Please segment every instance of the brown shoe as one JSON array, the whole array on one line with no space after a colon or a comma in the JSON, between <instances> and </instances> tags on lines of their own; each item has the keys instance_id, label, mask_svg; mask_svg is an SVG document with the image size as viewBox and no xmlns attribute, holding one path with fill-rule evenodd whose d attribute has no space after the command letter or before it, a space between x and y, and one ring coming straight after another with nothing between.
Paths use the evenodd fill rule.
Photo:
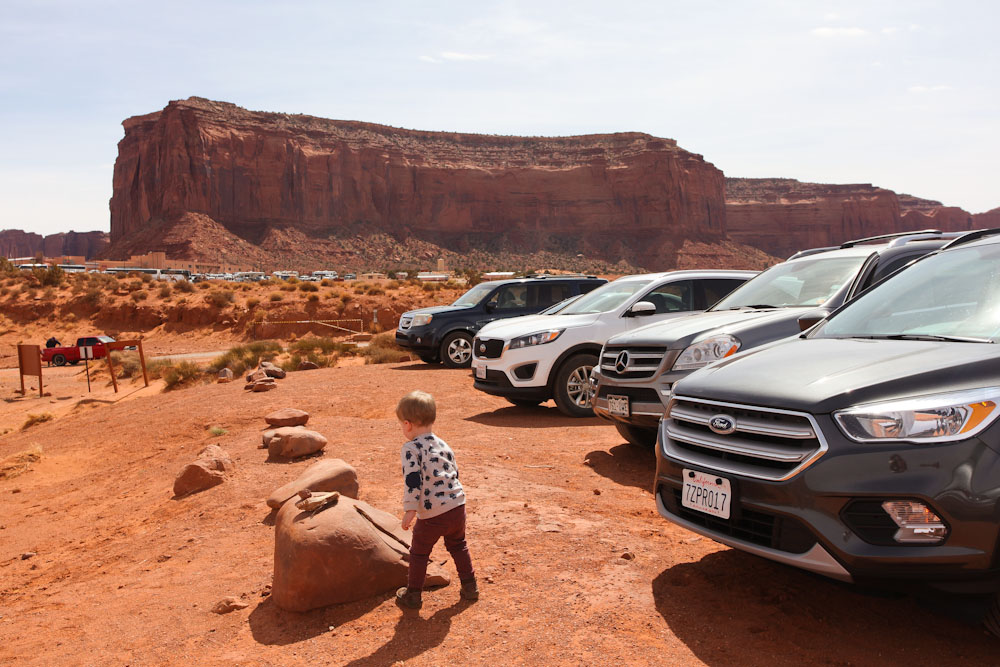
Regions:
<instances>
[{"instance_id":1,"label":"brown shoe","mask_svg":"<svg viewBox=\"0 0 1000 667\"><path fill-rule=\"evenodd\" d=\"M479 591L475 577L470 580L461 582L460 595L461 598L466 600L475 601L479 599Z\"/></svg>"},{"instance_id":2,"label":"brown shoe","mask_svg":"<svg viewBox=\"0 0 1000 667\"><path fill-rule=\"evenodd\" d=\"M412 590L407 587L401 587L396 592L396 602L399 606L411 609L420 609L422 605L421 591L417 590Z\"/></svg>"}]
</instances>

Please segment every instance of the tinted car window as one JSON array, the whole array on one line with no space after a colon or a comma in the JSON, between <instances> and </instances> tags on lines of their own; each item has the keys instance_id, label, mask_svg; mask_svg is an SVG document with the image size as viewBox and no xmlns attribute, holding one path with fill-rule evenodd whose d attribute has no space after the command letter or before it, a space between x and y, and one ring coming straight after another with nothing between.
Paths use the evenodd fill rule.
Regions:
<instances>
[{"instance_id":1,"label":"tinted car window","mask_svg":"<svg viewBox=\"0 0 1000 667\"><path fill-rule=\"evenodd\" d=\"M599 288L590 292L564 310L562 314L579 314L608 312L620 306L634 294L647 286L650 281L646 280L619 280L603 285Z\"/></svg>"},{"instance_id":2,"label":"tinted car window","mask_svg":"<svg viewBox=\"0 0 1000 667\"><path fill-rule=\"evenodd\" d=\"M527 307L527 296L528 286L524 284L516 284L503 287L497 292L496 299L496 310L509 310L522 309Z\"/></svg>"},{"instance_id":3,"label":"tinted car window","mask_svg":"<svg viewBox=\"0 0 1000 667\"><path fill-rule=\"evenodd\" d=\"M655 288L639 300L651 302L656 307L656 314L694 310L694 281L687 280L669 283Z\"/></svg>"},{"instance_id":4,"label":"tinted car window","mask_svg":"<svg viewBox=\"0 0 1000 667\"><path fill-rule=\"evenodd\" d=\"M458 306L475 306L494 289L494 285L484 283L474 287L461 296L451 305Z\"/></svg>"},{"instance_id":5,"label":"tinted car window","mask_svg":"<svg viewBox=\"0 0 1000 667\"><path fill-rule=\"evenodd\" d=\"M703 302L697 306L697 309L709 308L745 282L745 280L721 279L706 279L699 282L703 291Z\"/></svg>"},{"instance_id":6,"label":"tinted car window","mask_svg":"<svg viewBox=\"0 0 1000 667\"><path fill-rule=\"evenodd\" d=\"M563 282L561 283L532 283L527 286L527 303L529 307L534 308L539 307L544 308L570 297L572 294L571 284Z\"/></svg>"},{"instance_id":7,"label":"tinted car window","mask_svg":"<svg viewBox=\"0 0 1000 667\"><path fill-rule=\"evenodd\" d=\"M767 305L776 307L820 305L833 296L841 286L853 279L866 257L861 255L849 257L824 257L820 254L815 257L776 265L738 288L714 306L713 310Z\"/></svg>"}]
</instances>

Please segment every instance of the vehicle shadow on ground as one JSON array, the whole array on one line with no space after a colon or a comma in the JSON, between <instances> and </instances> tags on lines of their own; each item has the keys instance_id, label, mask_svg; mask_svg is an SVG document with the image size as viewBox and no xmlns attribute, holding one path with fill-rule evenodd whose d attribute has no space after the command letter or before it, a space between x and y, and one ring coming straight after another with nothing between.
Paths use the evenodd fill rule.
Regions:
<instances>
[{"instance_id":1,"label":"vehicle shadow on ground","mask_svg":"<svg viewBox=\"0 0 1000 667\"><path fill-rule=\"evenodd\" d=\"M656 463L655 453L653 447L641 447L625 443L612 447L608 450L597 450L589 452L584 459L584 464L590 467L598 474L620 485L637 487L649 491L653 485Z\"/></svg>"},{"instance_id":2,"label":"vehicle shadow on ground","mask_svg":"<svg viewBox=\"0 0 1000 667\"><path fill-rule=\"evenodd\" d=\"M404 365L391 366L391 370L409 371L424 371L431 369L453 370L455 369L448 369L442 365L437 363L427 363L420 360L412 360L409 362L402 362ZM457 369L459 370L463 370L471 375L471 371L468 369Z\"/></svg>"},{"instance_id":3,"label":"vehicle shadow on ground","mask_svg":"<svg viewBox=\"0 0 1000 667\"><path fill-rule=\"evenodd\" d=\"M596 417L576 418L566 416L556 408L543 406L529 407L510 406L488 412L484 412L465 418L465 420L488 426L504 428L575 427L598 426L606 423Z\"/></svg>"},{"instance_id":4,"label":"vehicle shadow on ground","mask_svg":"<svg viewBox=\"0 0 1000 667\"><path fill-rule=\"evenodd\" d=\"M710 665L770 665L786 661L800 664L901 664L917 662L931 664L956 663L995 664L997 642L968 618L961 618L903 595L869 590L841 583L734 550L724 550L708 554L697 561L679 563L661 572L651 583L655 606L671 630L699 659Z\"/></svg>"},{"instance_id":5,"label":"vehicle shadow on ground","mask_svg":"<svg viewBox=\"0 0 1000 667\"><path fill-rule=\"evenodd\" d=\"M363 616L385 601L386 596L377 596L360 601L327 607L303 613L289 612L278 607L270 597L264 599L249 615L248 622L253 636L256 642L267 645L286 645L301 642L329 632L331 625L335 628Z\"/></svg>"},{"instance_id":6,"label":"vehicle shadow on ground","mask_svg":"<svg viewBox=\"0 0 1000 667\"><path fill-rule=\"evenodd\" d=\"M386 665L400 663L414 658L442 643L450 631L452 619L471 605L468 601L460 600L449 607L439 610L426 619L420 617L416 611L404 611L395 626L393 637L385 644L369 655L346 663L346 667L361 667L371 665Z\"/></svg>"}]
</instances>

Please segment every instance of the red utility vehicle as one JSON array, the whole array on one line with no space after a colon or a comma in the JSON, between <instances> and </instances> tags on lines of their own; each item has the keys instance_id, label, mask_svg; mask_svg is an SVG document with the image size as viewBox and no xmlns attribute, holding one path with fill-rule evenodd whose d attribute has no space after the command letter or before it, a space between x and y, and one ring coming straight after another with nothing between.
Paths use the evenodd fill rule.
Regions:
<instances>
[{"instance_id":1,"label":"red utility vehicle","mask_svg":"<svg viewBox=\"0 0 1000 667\"><path fill-rule=\"evenodd\" d=\"M84 358L85 352L80 351L82 347L93 351L89 358L96 359L104 358L107 353L105 343L115 342L113 338L106 336L79 337L75 346L42 348L42 361L58 366L62 366L68 363L75 365Z\"/></svg>"}]
</instances>

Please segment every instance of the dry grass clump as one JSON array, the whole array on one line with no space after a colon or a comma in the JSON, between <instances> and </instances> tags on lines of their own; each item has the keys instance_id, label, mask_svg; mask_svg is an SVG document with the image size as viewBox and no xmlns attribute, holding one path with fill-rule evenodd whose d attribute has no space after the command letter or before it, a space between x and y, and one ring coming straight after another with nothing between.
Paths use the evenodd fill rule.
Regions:
<instances>
[{"instance_id":1,"label":"dry grass clump","mask_svg":"<svg viewBox=\"0 0 1000 667\"><path fill-rule=\"evenodd\" d=\"M176 389L192 384L196 381L205 377L204 371L195 363L188 361L173 362L172 360L162 359L153 362L146 367L151 377L164 379L166 385L165 391Z\"/></svg>"},{"instance_id":2,"label":"dry grass clump","mask_svg":"<svg viewBox=\"0 0 1000 667\"><path fill-rule=\"evenodd\" d=\"M32 464L40 460L42 456L42 448L37 445L32 448L12 455L0 461L0 480L11 479L27 472Z\"/></svg>"},{"instance_id":3,"label":"dry grass clump","mask_svg":"<svg viewBox=\"0 0 1000 667\"><path fill-rule=\"evenodd\" d=\"M54 415L48 412L45 412L37 414L28 414L26 420L22 425L20 430L22 431L26 430L34 425L50 421L54 419Z\"/></svg>"},{"instance_id":4,"label":"dry grass clump","mask_svg":"<svg viewBox=\"0 0 1000 667\"><path fill-rule=\"evenodd\" d=\"M141 373L141 362L137 351L132 351L124 352L120 351L111 351L111 358L114 366L116 377L121 378L131 378L136 376Z\"/></svg>"},{"instance_id":5,"label":"dry grass clump","mask_svg":"<svg viewBox=\"0 0 1000 667\"><path fill-rule=\"evenodd\" d=\"M283 295L279 292L274 292L270 294L269 299L270 301L275 302L281 301L283 299Z\"/></svg>"},{"instance_id":6,"label":"dry grass clump","mask_svg":"<svg viewBox=\"0 0 1000 667\"><path fill-rule=\"evenodd\" d=\"M237 346L232 348L212 361L208 370L216 374L224 368L229 368L235 375L239 376L249 369L255 367L263 360L272 360L284 351L280 343L268 340L269 341L258 341L245 345Z\"/></svg>"},{"instance_id":7,"label":"dry grass clump","mask_svg":"<svg viewBox=\"0 0 1000 667\"><path fill-rule=\"evenodd\" d=\"M159 289L158 294L161 299L169 299L172 293L172 287L168 284L163 284Z\"/></svg>"},{"instance_id":8,"label":"dry grass clump","mask_svg":"<svg viewBox=\"0 0 1000 667\"><path fill-rule=\"evenodd\" d=\"M148 299L148 293L144 290L141 290L130 293L130 297L133 301L137 302Z\"/></svg>"},{"instance_id":9,"label":"dry grass clump","mask_svg":"<svg viewBox=\"0 0 1000 667\"><path fill-rule=\"evenodd\" d=\"M409 360L409 353L396 345L394 332L391 331L375 335L369 342L368 346L361 349L361 353L365 358L365 364L396 363L405 359Z\"/></svg>"},{"instance_id":10,"label":"dry grass clump","mask_svg":"<svg viewBox=\"0 0 1000 667\"><path fill-rule=\"evenodd\" d=\"M177 291L185 293L192 293L195 289L194 284L186 280L182 280L176 282L174 286Z\"/></svg>"},{"instance_id":11,"label":"dry grass clump","mask_svg":"<svg viewBox=\"0 0 1000 667\"><path fill-rule=\"evenodd\" d=\"M230 305L234 302L235 296L234 292L227 290L216 290L207 295L206 300L217 308L224 308Z\"/></svg>"},{"instance_id":12,"label":"dry grass clump","mask_svg":"<svg viewBox=\"0 0 1000 667\"><path fill-rule=\"evenodd\" d=\"M319 290L319 286L312 282L303 282L299 284L298 289L303 292L316 292Z\"/></svg>"}]
</instances>

